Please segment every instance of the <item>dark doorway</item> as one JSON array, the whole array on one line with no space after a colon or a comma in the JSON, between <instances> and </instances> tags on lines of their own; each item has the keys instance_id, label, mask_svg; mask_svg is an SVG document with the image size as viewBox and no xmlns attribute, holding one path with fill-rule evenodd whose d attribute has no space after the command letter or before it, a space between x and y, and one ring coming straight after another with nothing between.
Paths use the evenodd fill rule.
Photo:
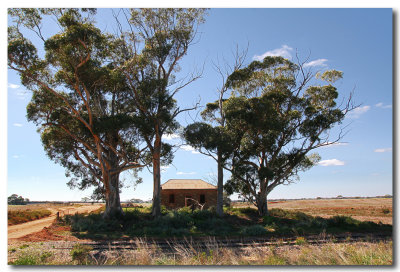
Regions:
<instances>
[{"instance_id":1,"label":"dark doorway","mask_svg":"<svg viewBox=\"0 0 400 272\"><path fill-rule=\"evenodd\" d=\"M191 206L193 204L192 197L193 196L185 196L185 206Z\"/></svg>"},{"instance_id":2,"label":"dark doorway","mask_svg":"<svg viewBox=\"0 0 400 272\"><path fill-rule=\"evenodd\" d=\"M206 195L202 194L200 196L200 202L199 200L200 204L204 204L205 202L205 196Z\"/></svg>"},{"instance_id":3,"label":"dark doorway","mask_svg":"<svg viewBox=\"0 0 400 272\"><path fill-rule=\"evenodd\" d=\"M174 194L170 194L169 197L169 203L175 203L175 199Z\"/></svg>"}]
</instances>

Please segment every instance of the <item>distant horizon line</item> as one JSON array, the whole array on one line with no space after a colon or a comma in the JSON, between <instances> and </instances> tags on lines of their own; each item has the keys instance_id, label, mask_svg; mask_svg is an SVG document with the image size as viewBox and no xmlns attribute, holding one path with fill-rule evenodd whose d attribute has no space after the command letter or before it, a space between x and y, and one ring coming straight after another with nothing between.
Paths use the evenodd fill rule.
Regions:
<instances>
[{"instance_id":1,"label":"distant horizon line","mask_svg":"<svg viewBox=\"0 0 400 272\"><path fill-rule=\"evenodd\" d=\"M269 199L266 201L270 202L272 201L287 200L302 200L323 199L347 199L368 198L393 198L393 195L389 194L385 194L387 195L371 196L344 196L338 197L340 196L330 197L318 197L290 198L279 198ZM80 200L64 200L66 201L58 200L31 200L27 203L43 202L74 203L105 203L105 201L85 201L87 202ZM145 203L148 203L153 201L151 200L143 200L138 198L134 198L141 201ZM231 201L238 202L249 202L247 201L243 201L240 199L235 199ZM121 201L121 203L129 203L132 201L128 200L123 200L125 201Z\"/></svg>"}]
</instances>

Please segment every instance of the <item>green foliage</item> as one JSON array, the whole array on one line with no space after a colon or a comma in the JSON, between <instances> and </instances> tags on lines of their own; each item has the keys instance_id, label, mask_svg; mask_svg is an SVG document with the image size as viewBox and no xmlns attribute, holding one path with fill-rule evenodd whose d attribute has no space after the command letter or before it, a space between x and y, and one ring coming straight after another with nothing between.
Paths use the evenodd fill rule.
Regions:
<instances>
[{"instance_id":1,"label":"green foliage","mask_svg":"<svg viewBox=\"0 0 400 272\"><path fill-rule=\"evenodd\" d=\"M254 61L244 68L236 70L227 78L226 87L232 89L233 95L222 103L226 124L226 130L233 140L229 142L233 147L230 163L232 170L232 177L225 185L225 190L230 194L235 192L239 193L252 202L258 207L260 215L266 214L266 203L267 195L277 186L284 184L290 184L298 179L298 173L309 169L318 163L321 157L310 152L320 146L328 143L329 130L343 121L346 112L351 109L349 104L343 109L337 107L338 90L331 84L342 76L342 72L332 70L316 76L316 80L328 81L329 85L311 85L312 73L307 74L301 73L301 66L281 57L267 57L262 61ZM216 105L209 105L213 109Z\"/></svg>"},{"instance_id":2,"label":"green foliage","mask_svg":"<svg viewBox=\"0 0 400 272\"><path fill-rule=\"evenodd\" d=\"M343 72L335 70L328 70L323 73L322 74L318 72L316 75L316 78L319 78L323 80L328 82L333 83L338 80L342 78L343 76Z\"/></svg>"},{"instance_id":3,"label":"green foliage","mask_svg":"<svg viewBox=\"0 0 400 272\"><path fill-rule=\"evenodd\" d=\"M263 226L259 225L251 225L253 226L244 227L241 231L240 233L245 236L262 236L268 233L267 232L267 231Z\"/></svg>"},{"instance_id":4,"label":"green foliage","mask_svg":"<svg viewBox=\"0 0 400 272\"><path fill-rule=\"evenodd\" d=\"M20 246L19 245L19 249L24 249L29 247L29 245L28 244L24 244Z\"/></svg>"},{"instance_id":5,"label":"green foliage","mask_svg":"<svg viewBox=\"0 0 400 272\"><path fill-rule=\"evenodd\" d=\"M182 112L189 110L179 108L174 96L178 91L191 81L182 84L175 81L175 73L180 69L179 62L186 54L189 46L195 37L198 25L204 22L205 9L130 9L129 30L123 32L121 36L117 38L113 52L113 57L118 64L123 64L117 68L125 77L134 99L134 103L137 107L137 115L135 126L138 132L145 142L151 154L148 157L149 163L153 164L154 187L159 187L161 174L160 165L170 164L172 160L172 147L162 141L163 134L175 132L179 125L175 118ZM153 215L158 217L161 213L160 208L160 192L155 191L153 197ZM139 52L129 48L143 48ZM130 29L135 29L137 33L132 33Z\"/></svg>"},{"instance_id":6,"label":"green foliage","mask_svg":"<svg viewBox=\"0 0 400 272\"><path fill-rule=\"evenodd\" d=\"M80 264L87 264L88 262L90 251L94 249L91 246L87 245L79 244L75 244L71 250L70 252L70 256L71 256L73 261L77 261L79 265Z\"/></svg>"},{"instance_id":7,"label":"green foliage","mask_svg":"<svg viewBox=\"0 0 400 272\"><path fill-rule=\"evenodd\" d=\"M268 216L263 216L263 224L274 229L277 233L285 233L289 234L300 235L325 232L330 233L355 232L373 232L378 231L387 233L392 231L390 225L377 224L373 222L363 221L359 221L347 216L335 216L327 219L319 217L314 217L301 212L281 209L271 209Z\"/></svg>"},{"instance_id":8,"label":"green foliage","mask_svg":"<svg viewBox=\"0 0 400 272\"><path fill-rule=\"evenodd\" d=\"M16 194L13 194L7 198L8 205L24 205L29 203L29 199L27 198L23 198L23 197Z\"/></svg>"},{"instance_id":9,"label":"green foliage","mask_svg":"<svg viewBox=\"0 0 400 272\"><path fill-rule=\"evenodd\" d=\"M40 256L40 259L41 263L45 263L47 260L49 258L53 256L53 253L45 251L46 252L42 252Z\"/></svg>"},{"instance_id":10,"label":"green foliage","mask_svg":"<svg viewBox=\"0 0 400 272\"><path fill-rule=\"evenodd\" d=\"M10 264L15 265L39 265L40 263L40 259L38 256L30 254L26 254L19 256L16 260L10 263Z\"/></svg>"},{"instance_id":11,"label":"green foliage","mask_svg":"<svg viewBox=\"0 0 400 272\"><path fill-rule=\"evenodd\" d=\"M25 250L23 250L29 246L25 245L18 248L22 250L18 253L16 260L13 261L8 264L15 265L41 265L46 264L49 258L53 256L53 253L52 253L48 251L38 251L34 249ZM16 250L11 251L15 253Z\"/></svg>"},{"instance_id":12,"label":"green foliage","mask_svg":"<svg viewBox=\"0 0 400 272\"><path fill-rule=\"evenodd\" d=\"M297 237L295 241L295 244L298 245L302 245L307 244L307 240L303 237Z\"/></svg>"},{"instance_id":13,"label":"green foliage","mask_svg":"<svg viewBox=\"0 0 400 272\"><path fill-rule=\"evenodd\" d=\"M121 172L131 169L138 182L142 182L135 170L148 161L145 151L141 152L138 148L141 141L133 124L135 120L135 108L129 96L126 79L112 62L113 37L97 28L92 17L97 11L93 9L9 9L9 14L14 22L9 28L8 51L8 68L18 71L23 85L32 92L32 98L27 107L27 118L37 126L47 156L66 169L66 176L72 178L67 185L84 190L94 186L93 199L104 199L107 193L107 199L113 199L119 194L118 189L123 187L118 178ZM61 28L59 32L44 38L41 29L46 25L41 22L50 16L54 16ZM27 31L32 31L39 36L39 40L27 40ZM45 57L40 57L37 53L37 48L44 47ZM114 215L121 207L113 207L106 210ZM108 190L104 188L117 188L114 190Z\"/></svg>"},{"instance_id":14,"label":"green foliage","mask_svg":"<svg viewBox=\"0 0 400 272\"><path fill-rule=\"evenodd\" d=\"M261 224L257 209L249 208L230 208L225 210L225 215L219 218L213 210L193 210L183 208L179 210L169 210L156 219L151 216L151 208L130 208L124 209L125 215L122 219L103 220L101 214L77 215L68 215L59 222L71 226L72 231L78 238L105 239L127 237L140 237L144 236L157 237L210 236L274 236L278 235L303 236L322 233L377 233L392 233L392 226L370 222L362 222L346 216L336 216L328 219L312 216L298 211L279 209L271 209L268 216L264 216Z\"/></svg>"}]
</instances>

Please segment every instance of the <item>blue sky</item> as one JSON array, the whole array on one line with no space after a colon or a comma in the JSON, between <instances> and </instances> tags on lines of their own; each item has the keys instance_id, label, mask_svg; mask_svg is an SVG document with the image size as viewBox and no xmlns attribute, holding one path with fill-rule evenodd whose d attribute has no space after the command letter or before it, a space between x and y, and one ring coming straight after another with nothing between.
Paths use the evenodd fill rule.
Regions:
<instances>
[{"instance_id":1,"label":"blue sky","mask_svg":"<svg viewBox=\"0 0 400 272\"><path fill-rule=\"evenodd\" d=\"M204 66L203 76L176 96L180 107L191 106L200 98L202 106L217 98L216 89L220 83L218 75L212 68L212 62L223 58L232 62L232 53L237 45L241 48L249 47L245 64L266 55L281 55L290 59L295 57L296 51L302 60L309 56L308 65L316 70L336 69L344 72L344 78L337 83L341 99L347 97L354 88L354 101L361 105L344 122L350 126L342 144L319 149L321 164L300 175L300 179L296 184L278 187L270 194L269 198L297 198L342 196L370 196L392 194L392 123L393 119L392 80L392 9L211 9L205 23L199 29L199 39L189 50L188 54L181 63L181 76ZM15 193L34 200L79 200L83 197L90 195L91 191L70 190L66 185L67 179L64 175L64 169L46 157L35 126L26 120L26 107L31 95L21 84L15 71L8 70L7 172L7 195ZM175 155L174 163L162 171L162 183L171 178L200 178L211 181L216 174L216 163L187 146L183 146ZM141 174L145 182L135 187L122 188L121 200L135 198L150 199L152 195L152 176L144 169ZM98 12L98 24L101 29L113 30L110 10L105 9ZM196 111L188 115L181 115L178 119L183 127L196 118ZM131 177L127 174L122 177L128 186ZM170 138L171 143L179 140Z\"/></svg>"}]
</instances>

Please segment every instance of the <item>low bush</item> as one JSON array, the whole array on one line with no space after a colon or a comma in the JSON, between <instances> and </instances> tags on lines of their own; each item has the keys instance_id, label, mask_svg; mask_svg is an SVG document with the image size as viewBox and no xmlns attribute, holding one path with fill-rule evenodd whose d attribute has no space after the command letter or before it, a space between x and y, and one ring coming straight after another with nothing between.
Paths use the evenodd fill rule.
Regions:
<instances>
[{"instance_id":1,"label":"low bush","mask_svg":"<svg viewBox=\"0 0 400 272\"><path fill-rule=\"evenodd\" d=\"M89 255L90 251L94 249L90 246L89 245L75 244L71 250L70 253L71 256L73 261L75 261L79 264L86 264L88 263Z\"/></svg>"},{"instance_id":2,"label":"low bush","mask_svg":"<svg viewBox=\"0 0 400 272\"><path fill-rule=\"evenodd\" d=\"M226 236L231 235L245 235L252 236L274 234L302 236L324 232L329 233L352 232L391 232L391 225L378 224L371 222L362 222L346 216L337 216L327 219L319 217L314 217L297 211L278 209L271 209L268 216L263 217L261 224L255 208L229 208L223 217L219 217L211 210L191 210L189 206L175 210L165 210L160 217L153 219L148 208L124 208L124 218L109 220L104 220L101 214L77 215L66 216L63 220L66 224L70 225L73 232L81 238L116 238L124 236L136 237L141 236L169 237L173 236L200 235Z\"/></svg>"},{"instance_id":3,"label":"low bush","mask_svg":"<svg viewBox=\"0 0 400 272\"><path fill-rule=\"evenodd\" d=\"M21 255L14 261L9 264L16 265L39 265L40 263L40 257L35 255L29 254L25 254Z\"/></svg>"},{"instance_id":4,"label":"low bush","mask_svg":"<svg viewBox=\"0 0 400 272\"><path fill-rule=\"evenodd\" d=\"M240 232L242 235L247 236L262 236L268 233L267 232L267 231L263 226L259 225L251 225L253 226L244 227Z\"/></svg>"},{"instance_id":5,"label":"low bush","mask_svg":"<svg viewBox=\"0 0 400 272\"><path fill-rule=\"evenodd\" d=\"M214 216L204 220L200 220L196 222L196 226L199 230L205 234L218 236L219 235L226 235L231 232L233 230L230 224L226 224L228 223L223 219Z\"/></svg>"},{"instance_id":6,"label":"low bush","mask_svg":"<svg viewBox=\"0 0 400 272\"><path fill-rule=\"evenodd\" d=\"M29 210L24 210L8 211L8 225L14 225L23 223L43 218L51 215L50 211L46 209L40 210L31 210L27 209Z\"/></svg>"},{"instance_id":7,"label":"low bush","mask_svg":"<svg viewBox=\"0 0 400 272\"><path fill-rule=\"evenodd\" d=\"M307 240L303 237L297 237L295 241L295 244L298 245L302 245L307 244Z\"/></svg>"}]
</instances>

